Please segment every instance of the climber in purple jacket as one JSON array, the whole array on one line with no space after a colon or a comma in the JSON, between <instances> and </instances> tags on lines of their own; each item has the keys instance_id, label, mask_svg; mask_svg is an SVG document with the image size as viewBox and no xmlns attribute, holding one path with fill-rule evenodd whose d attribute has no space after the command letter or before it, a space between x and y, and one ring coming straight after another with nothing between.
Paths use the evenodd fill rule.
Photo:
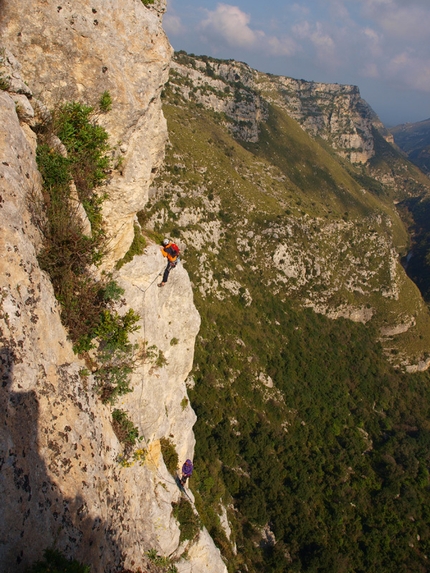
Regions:
<instances>
[{"instance_id":1,"label":"climber in purple jacket","mask_svg":"<svg viewBox=\"0 0 430 573\"><path fill-rule=\"evenodd\" d=\"M188 458L183 465L182 468L182 477L180 481L181 485L184 486L188 478L190 478L193 472L193 463Z\"/></svg>"}]
</instances>

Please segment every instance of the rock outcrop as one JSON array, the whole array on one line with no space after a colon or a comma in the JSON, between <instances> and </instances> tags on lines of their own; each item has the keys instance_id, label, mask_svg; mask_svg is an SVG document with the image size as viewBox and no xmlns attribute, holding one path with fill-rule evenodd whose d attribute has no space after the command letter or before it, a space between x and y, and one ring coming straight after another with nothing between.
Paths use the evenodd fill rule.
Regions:
<instances>
[{"instance_id":1,"label":"rock outcrop","mask_svg":"<svg viewBox=\"0 0 430 573\"><path fill-rule=\"evenodd\" d=\"M172 74L177 78L174 89L186 99L197 102L205 107L225 115L233 121L226 124L230 131L240 139L252 142L258 141L259 133L259 125L262 120L267 119L267 104L255 90L255 83L253 77L253 70L246 65L234 62L228 63L214 63L213 59L202 61L197 58L192 60L193 66L180 64L184 56L177 61L173 61L171 66ZM244 71L248 73L246 77L247 86L241 81ZM249 91L246 87L250 87L253 91Z\"/></svg>"},{"instance_id":2,"label":"rock outcrop","mask_svg":"<svg viewBox=\"0 0 430 573\"><path fill-rule=\"evenodd\" d=\"M135 213L145 205L149 185L163 160L167 131L161 108L160 93L167 78L172 49L162 28L160 15L165 10L165 0L159 1L147 7L139 0L113 1L108 2L79 0L60 3L22 1L18 4L5 0L2 4L0 23L2 43L19 60L23 76L30 86L34 95L50 108L60 102L76 100L96 106L103 91L109 91L112 98L112 113L100 116L100 121L110 133L110 142L118 167L111 175L105 211L111 237L111 260L119 260L127 250L133 238L133 221Z\"/></svg>"},{"instance_id":3,"label":"rock outcrop","mask_svg":"<svg viewBox=\"0 0 430 573\"><path fill-rule=\"evenodd\" d=\"M205 529L185 547L179 543L180 527L172 515L172 504L182 495L164 463L159 438L168 437L176 447L180 461L193 455L194 439L191 427L196 419L187 399L185 380L191 367L199 321L187 272L179 265L163 290L156 287L158 274L165 264L158 247L150 244L145 254L124 265L115 277L126 293L119 313L132 308L140 315L139 330L134 334L136 367L132 379L133 390L114 406L125 409L142 438L137 455L122 464L123 448L112 428L111 407L100 402L95 381L84 362L76 356L60 319L60 309L47 275L41 271L36 257L41 245L38 221L41 214L41 178L36 165L36 137L31 128L36 114L59 101L74 99L94 103L105 89L113 95L113 113L100 117L124 159L120 170L113 171L108 188L109 200L105 213L112 239L110 262L119 258L129 248L135 213L145 205L149 185L163 157L167 134L159 97L167 72L171 49L160 23L165 2L157 1L150 10L140 1L106 2L66 2L61 6L43 2L2 3L1 28L4 48L1 54L0 141L1 306L0 311L1 343L2 404L0 430L1 503L0 528L0 569L6 573L22 572L52 546L69 557L91 565L92 571L147 570L149 549L173 557L178 569L218 573L227 569ZM151 346L166 359L157 363L152 362L145 350ZM183 551L188 550L189 561L184 561Z\"/></svg>"},{"instance_id":4,"label":"rock outcrop","mask_svg":"<svg viewBox=\"0 0 430 573\"><path fill-rule=\"evenodd\" d=\"M328 141L340 156L345 157L353 163L365 163L375 154L373 129L384 130L383 125L368 104L361 97L357 86L350 85L328 84L312 82L284 77L274 77L268 81L264 77L262 89L273 93L276 85L276 95L268 98L285 108L290 116L300 123L305 130L314 137L319 136Z\"/></svg>"},{"instance_id":5,"label":"rock outcrop","mask_svg":"<svg viewBox=\"0 0 430 573\"><path fill-rule=\"evenodd\" d=\"M268 118L268 104L274 104L284 109L294 119L313 137L319 136L328 141L339 155L348 159L353 163L366 163L375 153L374 129L378 130L388 141L393 139L369 105L361 98L358 86L320 83L267 74L254 70L242 62L216 60L212 58L190 57L179 51L172 66L174 89L183 96L215 111L224 113L234 122L227 125L232 133L240 139L251 142L258 142L260 123Z\"/></svg>"}]
</instances>

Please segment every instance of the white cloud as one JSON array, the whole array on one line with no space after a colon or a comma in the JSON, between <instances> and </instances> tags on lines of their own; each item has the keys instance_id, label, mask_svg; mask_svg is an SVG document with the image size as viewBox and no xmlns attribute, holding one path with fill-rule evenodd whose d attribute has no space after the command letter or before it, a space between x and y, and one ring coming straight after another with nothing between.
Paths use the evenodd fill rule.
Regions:
<instances>
[{"instance_id":1,"label":"white cloud","mask_svg":"<svg viewBox=\"0 0 430 573\"><path fill-rule=\"evenodd\" d=\"M391 58L386 70L386 77L390 80L407 86L407 87L421 91L430 92L430 63L427 59L423 59L408 51L404 51Z\"/></svg>"},{"instance_id":2,"label":"white cloud","mask_svg":"<svg viewBox=\"0 0 430 573\"><path fill-rule=\"evenodd\" d=\"M363 0L364 10L365 15L374 20L381 28L388 37L399 40L408 40L414 42L420 39L428 41L429 36L430 4L427 0L425 2L421 0L410 0L406 2L401 0Z\"/></svg>"},{"instance_id":3,"label":"white cloud","mask_svg":"<svg viewBox=\"0 0 430 573\"><path fill-rule=\"evenodd\" d=\"M382 77L392 84L420 91L430 92L430 37L429 33L430 11L430 3L426 0L362 0L364 15L372 21L372 32L367 34L371 46L370 53L373 62L378 65Z\"/></svg>"},{"instance_id":4,"label":"white cloud","mask_svg":"<svg viewBox=\"0 0 430 573\"><path fill-rule=\"evenodd\" d=\"M208 11L206 19L202 21L200 25L201 29L215 37L222 38L228 45L237 47L253 48L264 35L263 31L253 30L249 27L250 15L243 12L237 7L225 4L218 4L215 11Z\"/></svg>"},{"instance_id":5,"label":"white cloud","mask_svg":"<svg viewBox=\"0 0 430 573\"><path fill-rule=\"evenodd\" d=\"M332 16L339 20L341 19L346 21L350 21L350 16L348 8L345 4L345 0L329 0L330 8Z\"/></svg>"},{"instance_id":6,"label":"white cloud","mask_svg":"<svg viewBox=\"0 0 430 573\"><path fill-rule=\"evenodd\" d=\"M242 11L239 7L222 3L219 3L214 11L207 11L207 16L200 24L199 29L204 32L206 40L211 41L214 45L222 43L234 48L237 47L262 52L268 55L281 56L289 56L293 54L295 50L295 43L291 38L285 37L280 38L272 35L267 35L263 30L253 29L250 25L251 19L250 15Z\"/></svg>"},{"instance_id":7,"label":"white cloud","mask_svg":"<svg viewBox=\"0 0 430 573\"><path fill-rule=\"evenodd\" d=\"M300 4L294 3L291 8L293 12L294 13L302 15L306 15L306 16L310 13L310 9L306 6L304 4Z\"/></svg>"},{"instance_id":8,"label":"white cloud","mask_svg":"<svg viewBox=\"0 0 430 573\"><path fill-rule=\"evenodd\" d=\"M163 26L165 30L168 35L177 36L185 33L186 29L182 22L180 17L174 14L166 13L163 19Z\"/></svg>"},{"instance_id":9,"label":"white cloud","mask_svg":"<svg viewBox=\"0 0 430 573\"><path fill-rule=\"evenodd\" d=\"M324 28L323 24L319 22L313 23L307 21L303 21L293 27L293 32L297 38L303 42L302 47L306 52L306 42L312 44L315 50L316 57L321 64L328 68L332 68L339 64L339 54L337 53L336 44L331 35Z\"/></svg>"},{"instance_id":10,"label":"white cloud","mask_svg":"<svg viewBox=\"0 0 430 573\"><path fill-rule=\"evenodd\" d=\"M187 33L187 28L184 24L175 7L175 0L167 0L167 10L163 18L163 27L168 35L171 36L178 37Z\"/></svg>"},{"instance_id":11,"label":"white cloud","mask_svg":"<svg viewBox=\"0 0 430 573\"><path fill-rule=\"evenodd\" d=\"M175 42L175 47L219 57L240 59L263 70L291 74L321 81L349 82L370 87L384 106L383 94L387 93L394 98L397 90L413 90L423 92L415 96L425 101L425 94L430 93L430 0L280 0L265 3L263 12L259 1L259 19L254 18L255 2L242 0L204 0L168 0L169 9L164 18L164 27ZM405 109L409 105L398 97ZM206 4L216 7L204 10ZM176 8L181 3L181 10Z\"/></svg>"},{"instance_id":12,"label":"white cloud","mask_svg":"<svg viewBox=\"0 0 430 573\"><path fill-rule=\"evenodd\" d=\"M380 34L372 28L366 27L361 30L362 39L364 50L361 52L366 54L366 59L377 59L383 56L383 51L381 43L382 39Z\"/></svg>"},{"instance_id":13,"label":"white cloud","mask_svg":"<svg viewBox=\"0 0 430 573\"><path fill-rule=\"evenodd\" d=\"M430 0L361 0L356 3L351 0L328 0L330 10L323 13L310 14L294 25L292 29L295 38L300 45L301 51L307 53L309 59L314 58L321 70L342 75L357 76L355 82L360 84L360 77L378 79L390 85L423 91L430 91L430 37L428 24L430 20ZM359 17L360 8L365 19ZM352 12L347 11L348 6Z\"/></svg>"},{"instance_id":14,"label":"white cloud","mask_svg":"<svg viewBox=\"0 0 430 573\"><path fill-rule=\"evenodd\" d=\"M363 77L377 79L381 76L380 75L377 64L373 62L364 62L364 64L361 69L360 72Z\"/></svg>"},{"instance_id":15,"label":"white cloud","mask_svg":"<svg viewBox=\"0 0 430 573\"><path fill-rule=\"evenodd\" d=\"M270 55L277 56L290 56L294 54L296 50L296 44L292 39L287 37L280 39L274 36L266 38L268 50L267 50Z\"/></svg>"},{"instance_id":16,"label":"white cloud","mask_svg":"<svg viewBox=\"0 0 430 573\"><path fill-rule=\"evenodd\" d=\"M310 37L311 33L311 26L309 22L307 21L302 21L294 26L293 28L293 32L296 36L297 38L302 39L307 39Z\"/></svg>"},{"instance_id":17,"label":"white cloud","mask_svg":"<svg viewBox=\"0 0 430 573\"><path fill-rule=\"evenodd\" d=\"M328 33L324 32L323 27L320 23L317 23L315 29L311 35L310 38L317 49L332 53L335 47L335 44L332 38Z\"/></svg>"}]
</instances>

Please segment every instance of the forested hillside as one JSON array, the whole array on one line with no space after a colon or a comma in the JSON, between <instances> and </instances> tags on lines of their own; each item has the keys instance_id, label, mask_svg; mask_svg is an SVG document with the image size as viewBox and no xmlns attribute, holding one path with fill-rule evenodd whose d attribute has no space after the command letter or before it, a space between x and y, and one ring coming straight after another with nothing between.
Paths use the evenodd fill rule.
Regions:
<instances>
[{"instance_id":1,"label":"forested hillside","mask_svg":"<svg viewBox=\"0 0 430 573\"><path fill-rule=\"evenodd\" d=\"M416 357L425 360L428 347L428 311L415 285L408 280L397 259L409 249L408 233L392 203L393 189L370 177L368 172L333 153L328 141L312 138L276 103L261 99L257 128L239 118L201 102L196 84L174 72L165 92L164 112L168 122L170 142L165 169L155 182L150 207L138 215L142 226L175 239L183 249L183 260L194 285L195 303L202 318L193 374L189 380L191 403L197 414L194 491L200 515L233 571L421 572L428 570L430 501L428 465L430 461L429 374L404 372ZM236 89L234 99L254 105L255 93L233 76L217 94ZM375 145L383 150L372 158L374 165L387 165L389 150L378 138ZM209 99L215 94L205 87Z\"/></svg>"}]
</instances>

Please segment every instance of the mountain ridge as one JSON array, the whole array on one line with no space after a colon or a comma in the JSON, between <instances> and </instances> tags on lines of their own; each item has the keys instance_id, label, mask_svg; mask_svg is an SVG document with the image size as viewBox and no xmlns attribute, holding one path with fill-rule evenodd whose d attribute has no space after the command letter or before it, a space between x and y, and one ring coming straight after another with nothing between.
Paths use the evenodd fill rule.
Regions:
<instances>
[{"instance_id":1,"label":"mountain ridge","mask_svg":"<svg viewBox=\"0 0 430 573\"><path fill-rule=\"evenodd\" d=\"M409 241L406 230L392 202L430 190L424 175L409 163L380 134L372 122L374 113L366 110L367 138L372 138L374 153L364 164L351 164L338 149L337 141L350 141L343 137L343 127L360 119L354 133L360 132L362 104L356 89L351 89L360 111L345 118L341 129L339 124L331 142L315 132L316 126L325 131L321 104L317 123L311 123L312 129L296 122L283 106L275 105L273 92L270 101L265 100L261 84L268 92L267 83L273 79L238 62L196 58L180 53L175 56L182 64L173 64L170 81L165 90L165 112L168 119L174 119L175 109L190 107L181 121L176 121L172 136L181 145L182 131L189 133L183 148L188 161L180 161L178 151L168 161L180 177L171 172L170 179L179 183L177 195L172 196L172 226L180 204L183 218L187 212L197 222L200 215L192 214L193 196L201 202L205 193L222 198L223 191L215 192L216 186L209 175L212 154L216 154L221 173L226 160L225 182L236 172L232 194L241 197L251 193L245 204L252 206L252 198L261 193L258 210L265 202L280 201L274 209L280 219L292 219L285 225L304 238L282 245L284 256L275 255L275 261L291 261L285 288L315 308L334 316L353 316L366 322L373 318L380 326L382 335L388 342L395 333L408 340L407 347L416 346L413 335L406 332L422 321L418 333L426 338L427 311L415 286L407 280L399 263L399 255L406 255ZM351 249L349 240L361 244L362 256L369 250L373 263L354 272L353 265L343 268L336 250L329 255L331 242L337 234L335 245L342 241L345 253ZM206 120L226 129L236 142L233 146L226 142L219 145L207 135L208 146L204 140L205 122L201 109L214 114ZM322 92L325 99L330 93L335 101L329 108L344 107L343 97L352 106L350 86L330 86ZM213 218L218 212L234 214L231 200L220 200L227 202L224 208L210 202L205 203ZM366 242L362 226L369 228L369 240L376 227L382 230L386 243ZM198 143L200 157L193 158L193 140L197 138L190 122L193 114L201 132ZM377 294L382 276L390 277L382 290L382 296ZM249 243L247 251L260 251L259 243ZM182 198L181 185L191 193L186 202ZM332 266L338 273L325 273L320 270ZM308 252L313 241L320 254ZM420 365L426 352L427 342L422 345ZM339 277L351 274L349 286ZM193 232L184 231L184 236L193 241ZM262 243L269 235L264 235L256 233ZM307 233L306 246L303 250L300 245ZM390 324L397 312L401 319ZM272 92L277 89L280 80L276 79ZM284 275L279 267L277 282ZM248 190L238 191L235 185L243 186ZM218 182L224 177L219 173L215 177ZM382 185L372 177L376 173ZM332 309L330 299L337 300ZM151 225L159 225L153 217ZM207 165L200 161L207 156ZM164 192L169 188L162 182Z\"/></svg>"}]
</instances>

